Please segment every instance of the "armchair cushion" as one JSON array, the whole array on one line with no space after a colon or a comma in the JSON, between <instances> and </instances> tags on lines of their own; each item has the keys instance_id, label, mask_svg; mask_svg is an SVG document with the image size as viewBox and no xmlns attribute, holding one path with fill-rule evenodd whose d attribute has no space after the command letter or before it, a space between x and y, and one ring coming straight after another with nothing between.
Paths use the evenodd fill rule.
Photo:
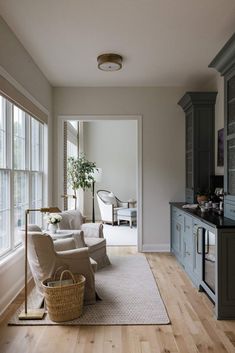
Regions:
<instances>
[{"instance_id":1,"label":"armchair cushion","mask_svg":"<svg viewBox=\"0 0 235 353\"><path fill-rule=\"evenodd\" d=\"M75 242L76 241L72 238L65 238L67 239L62 239L56 240L53 242L55 251L57 252L64 251L68 250L75 249L77 248Z\"/></svg>"}]
</instances>

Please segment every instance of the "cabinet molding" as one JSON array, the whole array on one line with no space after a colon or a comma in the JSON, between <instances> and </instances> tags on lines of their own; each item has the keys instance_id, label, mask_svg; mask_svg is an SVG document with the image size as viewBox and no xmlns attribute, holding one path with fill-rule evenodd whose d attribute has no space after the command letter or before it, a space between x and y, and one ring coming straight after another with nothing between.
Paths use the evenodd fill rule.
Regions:
<instances>
[{"instance_id":1,"label":"cabinet molding","mask_svg":"<svg viewBox=\"0 0 235 353\"><path fill-rule=\"evenodd\" d=\"M185 113L186 125L186 149L185 153L186 171L186 203L192 203L196 201L196 194L199 189L206 191L210 190L211 177L214 173L214 126L215 104L217 92L186 92L185 94L178 103L181 106Z\"/></svg>"}]
</instances>

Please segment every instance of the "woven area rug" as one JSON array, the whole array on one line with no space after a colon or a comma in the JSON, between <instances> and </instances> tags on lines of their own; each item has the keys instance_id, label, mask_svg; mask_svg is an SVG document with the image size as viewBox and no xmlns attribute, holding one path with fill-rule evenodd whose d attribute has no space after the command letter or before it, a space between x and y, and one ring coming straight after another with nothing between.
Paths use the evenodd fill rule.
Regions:
<instances>
[{"instance_id":1,"label":"woven area rug","mask_svg":"<svg viewBox=\"0 0 235 353\"><path fill-rule=\"evenodd\" d=\"M97 291L102 300L93 305L88 305L84 307L83 314L80 318L62 323L58 323L52 322L46 313L44 320L18 320L18 314L22 311L23 306L18 310L10 320L9 325L158 325L169 324L170 322L166 310L147 260L144 255L111 257L111 265L101 270L96 273L96 285ZM37 307L38 302L34 290L29 297L29 308Z\"/></svg>"}]
</instances>

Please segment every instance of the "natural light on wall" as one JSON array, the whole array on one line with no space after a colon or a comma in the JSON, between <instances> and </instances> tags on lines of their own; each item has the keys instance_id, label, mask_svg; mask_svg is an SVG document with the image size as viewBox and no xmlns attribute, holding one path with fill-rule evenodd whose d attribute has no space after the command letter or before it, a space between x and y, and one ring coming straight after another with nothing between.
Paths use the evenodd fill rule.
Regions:
<instances>
[{"instance_id":1,"label":"natural light on wall","mask_svg":"<svg viewBox=\"0 0 235 353\"><path fill-rule=\"evenodd\" d=\"M9 253L21 244L22 240L20 231L24 225L24 212L26 208L40 208L43 204L43 124L0 95L0 257L4 256ZM34 213L31 217L30 222L41 225L42 221L41 215Z\"/></svg>"}]
</instances>

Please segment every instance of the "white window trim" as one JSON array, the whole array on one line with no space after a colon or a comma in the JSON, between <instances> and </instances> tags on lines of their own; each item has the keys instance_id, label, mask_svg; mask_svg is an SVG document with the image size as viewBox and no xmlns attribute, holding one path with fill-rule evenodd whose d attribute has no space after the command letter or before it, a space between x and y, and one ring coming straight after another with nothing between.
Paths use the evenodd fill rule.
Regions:
<instances>
[{"instance_id":1,"label":"white window trim","mask_svg":"<svg viewBox=\"0 0 235 353\"><path fill-rule=\"evenodd\" d=\"M9 227L10 235L10 247L1 253L0 258L0 270L4 264L9 261L12 262L12 256L16 255L18 249L23 249L22 242L15 244L14 229L14 192L11 191L14 190L14 177L16 173L22 172L26 174L28 179L28 186L27 199L26 201L28 204L30 208L32 204L31 190L32 188L32 174L36 173L42 176L42 204L47 197L44 190L44 183L48 184L47 183L47 179L44 175L46 174L44 169L48 165L44 162L44 158L47 153L46 146L44 145L44 141L47 140L47 125L42 123L42 128L40 128L40 134L39 139L40 143L43 148L43 153L40 153L39 168L41 170L31 170L32 165L31 156L31 131L32 119L36 119L26 112L25 137L25 159L26 163L25 165L25 169L14 169L14 123L13 108L14 104L4 97L7 101L6 108L6 116L11 118L6 120L6 148L9 152L5 155L6 164L6 168L0 168L1 171L9 172L9 178L10 198L9 202L10 216L10 223Z\"/></svg>"}]
</instances>

